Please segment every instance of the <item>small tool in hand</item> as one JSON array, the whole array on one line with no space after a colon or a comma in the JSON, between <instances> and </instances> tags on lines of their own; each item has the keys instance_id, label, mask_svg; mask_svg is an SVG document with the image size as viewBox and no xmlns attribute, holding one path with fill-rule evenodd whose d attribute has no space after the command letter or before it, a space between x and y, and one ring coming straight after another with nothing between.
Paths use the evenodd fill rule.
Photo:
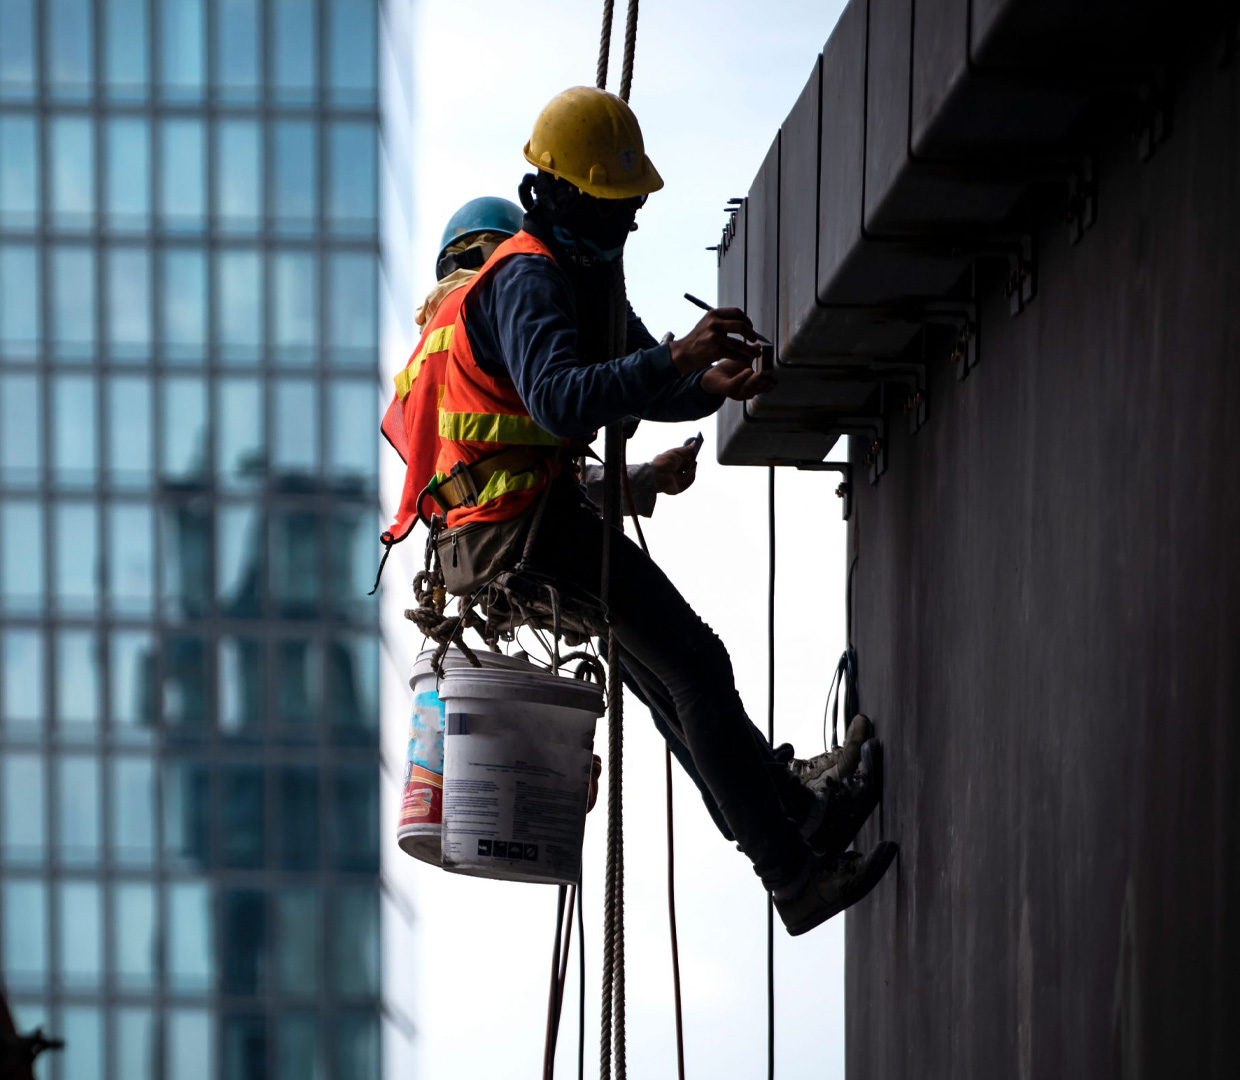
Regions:
<instances>
[{"instance_id":1,"label":"small tool in hand","mask_svg":"<svg viewBox=\"0 0 1240 1080\"><path fill-rule=\"evenodd\" d=\"M685 292L683 297L693 304L706 311L714 311L716 309L704 301L690 293ZM772 345L769 340L755 330L754 332L756 340L765 345Z\"/></svg>"},{"instance_id":2,"label":"small tool in hand","mask_svg":"<svg viewBox=\"0 0 1240 1080\"><path fill-rule=\"evenodd\" d=\"M693 457L696 459L704 440L703 434L700 430L695 436L684 441L683 446L692 448Z\"/></svg>"}]
</instances>

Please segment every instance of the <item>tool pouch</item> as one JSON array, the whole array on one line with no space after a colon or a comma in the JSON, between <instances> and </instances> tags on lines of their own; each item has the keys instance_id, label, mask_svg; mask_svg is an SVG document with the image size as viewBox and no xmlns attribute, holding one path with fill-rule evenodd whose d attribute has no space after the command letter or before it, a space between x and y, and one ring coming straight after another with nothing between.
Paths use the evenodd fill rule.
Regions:
<instances>
[{"instance_id":1,"label":"tool pouch","mask_svg":"<svg viewBox=\"0 0 1240 1080\"><path fill-rule=\"evenodd\" d=\"M457 596L470 596L499 573L512 570L521 559L532 522L538 508L538 503L515 517L499 522L472 522L453 528L442 528L434 539L445 583L449 592Z\"/></svg>"}]
</instances>

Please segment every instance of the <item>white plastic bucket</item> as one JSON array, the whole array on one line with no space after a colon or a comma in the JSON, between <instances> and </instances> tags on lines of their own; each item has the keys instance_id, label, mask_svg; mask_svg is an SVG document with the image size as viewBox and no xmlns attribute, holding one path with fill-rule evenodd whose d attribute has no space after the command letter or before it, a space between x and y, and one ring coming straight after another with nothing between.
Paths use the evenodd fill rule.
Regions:
<instances>
[{"instance_id":1,"label":"white plastic bucket","mask_svg":"<svg viewBox=\"0 0 1240 1080\"><path fill-rule=\"evenodd\" d=\"M597 685L570 678L506 671L457 668L445 674L438 691L446 706L442 863L445 869L474 876L534 882L571 883L578 881L596 720L604 711L602 691Z\"/></svg>"},{"instance_id":2,"label":"white plastic bucket","mask_svg":"<svg viewBox=\"0 0 1240 1080\"><path fill-rule=\"evenodd\" d=\"M441 842L443 811L444 706L437 692L438 677L431 663L437 648L427 648L417 655L409 681L413 699L397 833L399 846L409 855L437 866L441 863ZM551 676L523 660L479 649L476 653L484 668ZM476 671L459 649L450 648L444 656L444 671L462 667Z\"/></svg>"}]
</instances>

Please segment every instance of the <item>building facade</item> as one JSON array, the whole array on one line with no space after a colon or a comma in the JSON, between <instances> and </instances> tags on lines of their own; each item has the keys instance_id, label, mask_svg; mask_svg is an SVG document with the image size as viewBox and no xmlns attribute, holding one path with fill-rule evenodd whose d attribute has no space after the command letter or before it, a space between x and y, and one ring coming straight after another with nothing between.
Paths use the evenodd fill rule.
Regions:
<instances>
[{"instance_id":1,"label":"building facade","mask_svg":"<svg viewBox=\"0 0 1240 1080\"><path fill-rule=\"evenodd\" d=\"M20 1029L41 1025L67 1040L65 1053L40 1058L38 1074L57 1080L363 1079L381 1074L378 675L378 610L365 596L374 573L377 523L381 5L378 0L0 0L0 972Z\"/></svg>"}]
</instances>

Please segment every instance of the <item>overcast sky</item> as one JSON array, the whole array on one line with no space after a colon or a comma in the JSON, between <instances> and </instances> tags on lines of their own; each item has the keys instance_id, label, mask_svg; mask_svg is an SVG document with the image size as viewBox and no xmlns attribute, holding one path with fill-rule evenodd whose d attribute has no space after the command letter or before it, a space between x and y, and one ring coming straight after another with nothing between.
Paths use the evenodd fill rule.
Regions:
<instances>
[{"instance_id":1,"label":"overcast sky","mask_svg":"<svg viewBox=\"0 0 1240 1080\"><path fill-rule=\"evenodd\" d=\"M686 290L710 300L717 291L714 253L728 196L743 195L839 15L839 1L648 0L642 6L632 98L651 157L667 183L644 208L625 255L629 298L654 335L688 332L700 314L681 298ZM555 93L573 84L593 84L601 5L593 0L415 0L415 303L433 283L434 256L445 220L466 199L489 193L513 198L526 167L521 152L537 113ZM413 940L389 937L385 963L416 1028L416 1080L537 1076L541 1067L547 976L554 925L556 888L456 878L406 858L394 844L396 787L384 785L385 870L397 897L416 913ZM765 896L745 859L714 830L690 781L676 772L677 890L688 1076L765 1076ZM709 418L697 485L679 497L662 499L645 532L654 557L730 648L743 700L760 727L766 725L766 469L723 468L714 462L714 420ZM821 716L830 673L843 646L844 533L833 475L778 474L779 529L777 741L793 741L804 755L822 749ZM674 1034L666 907L662 745L647 715L631 698L626 704L626 883L629 1069L634 1077L675 1076ZM843 1077L843 918L795 940L777 927L778 1076L786 1079ZM399 613L411 602L407 587L422 547L420 536L395 554L384 578L384 610L389 642L384 672L384 750L389 762L403 761L410 692L403 681L421 643ZM599 955L605 809L602 800L588 822L586 846L587 1074L597 1075ZM642 460L695 434L698 425L645 425L630 446L629 461ZM561 1077L575 1076L577 984L574 954L557 1069ZM399 490L399 460L384 448L384 510L392 508ZM617 90L621 59L624 0L617 0L611 86ZM412 342L388 342L385 377L402 367ZM606 747L602 722L595 750Z\"/></svg>"}]
</instances>

